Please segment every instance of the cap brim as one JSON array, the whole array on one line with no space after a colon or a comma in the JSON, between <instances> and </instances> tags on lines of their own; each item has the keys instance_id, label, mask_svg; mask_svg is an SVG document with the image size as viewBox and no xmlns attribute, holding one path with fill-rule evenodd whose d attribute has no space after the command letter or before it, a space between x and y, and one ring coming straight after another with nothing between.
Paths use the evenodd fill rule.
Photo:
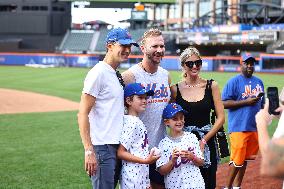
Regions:
<instances>
[{"instance_id":1,"label":"cap brim","mask_svg":"<svg viewBox=\"0 0 284 189\"><path fill-rule=\"evenodd\" d=\"M154 95L154 91L152 90L147 91L146 89L143 89L141 90L135 94L137 95L141 95L146 94L148 96L153 96Z\"/></svg>"},{"instance_id":2,"label":"cap brim","mask_svg":"<svg viewBox=\"0 0 284 189\"><path fill-rule=\"evenodd\" d=\"M152 90L148 90L150 91L147 91L146 95L147 93L147 96L154 96L154 91Z\"/></svg>"},{"instance_id":3,"label":"cap brim","mask_svg":"<svg viewBox=\"0 0 284 189\"><path fill-rule=\"evenodd\" d=\"M170 119L174 117L177 113L181 112L185 115L189 114L188 113L187 111L182 109L183 110L178 110L174 112L172 112L171 116L164 117L164 119Z\"/></svg>"},{"instance_id":4,"label":"cap brim","mask_svg":"<svg viewBox=\"0 0 284 189\"><path fill-rule=\"evenodd\" d=\"M123 40L118 40L118 42L122 45L133 45L137 47L139 47L138 43L137 43L134 41L129 39L125 39Z\"/></svg>"}]
</instances>

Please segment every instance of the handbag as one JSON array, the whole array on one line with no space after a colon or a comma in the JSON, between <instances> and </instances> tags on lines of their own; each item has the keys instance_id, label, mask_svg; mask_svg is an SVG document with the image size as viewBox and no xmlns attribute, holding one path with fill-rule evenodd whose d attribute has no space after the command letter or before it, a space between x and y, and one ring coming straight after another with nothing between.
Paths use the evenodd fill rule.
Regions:
<instances>
[{"instance_id":1,"label":"handbag","mask_svg":"<svg viewBox=\"0 0 284 189\"><path fill-rule=\"evenodd\" d=\"M224 130L224 129L223 125L216 134L216 141L218 149L218 151L220 158L224 158L225 157L230 156L230 152L228 146L229 146L228 143L226 134Z\"/></svg>"},{"instance_id":2,"label":"handbag","mask_svg":"<svg viewBox=\"0 0 284 189\"><path fill-rule=\"evenodd\" d=\"M229 146L228 143L226 134L223 125L218 131L215 136L217 147L217 153L218 153L220 158L224 158L225 157L230 156ZM213 80L211 79L210 81L209 79L207 84L211 95L211 103L212 101L211 109L213 110L211 114L211 124L214 125L216 117L216 115L212 93L211 85Z\"/></svg>"}]
</instances>

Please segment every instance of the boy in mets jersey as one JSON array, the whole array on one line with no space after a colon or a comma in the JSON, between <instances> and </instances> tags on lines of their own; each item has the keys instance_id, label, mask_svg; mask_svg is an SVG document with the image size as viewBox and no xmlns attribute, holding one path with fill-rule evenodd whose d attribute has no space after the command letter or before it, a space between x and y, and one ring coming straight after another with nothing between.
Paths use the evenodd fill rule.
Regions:
<instances>
[{"instance_id":1,"label":"boy in mets jersey","mask_svg":"<svg viewBox=\"0 0 284 189\"><path fill-rule=\"evenodd\" d=\"M155 92L152 90L147 90L139 83L131 83L125 87L124 93L125 105L127 109L128 113L124 117L123 123L123 127L120 139L120 144L118 150L118 156L122 161L122 166L120 184L121 189L134 189L132 188L143 189L150 188L149 171L148 164L154 163L159 157L158 155L154 155L154 152L149 153L148 144L147 131L145 126L138 116L141 112L145 111L146 106L146 102L147 96L152 96Z\"/></svg>"}]
</instances>

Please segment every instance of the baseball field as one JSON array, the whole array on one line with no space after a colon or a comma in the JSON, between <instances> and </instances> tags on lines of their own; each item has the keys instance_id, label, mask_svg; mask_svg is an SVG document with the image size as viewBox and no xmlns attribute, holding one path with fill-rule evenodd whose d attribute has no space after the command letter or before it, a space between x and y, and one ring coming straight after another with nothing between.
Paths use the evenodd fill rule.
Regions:
<instances>
[{"instance_id":1,"label":"baseball field","mask_svg":"<svg viewBox=\"0 0 284 189\"><path fill-rule=\"evenodd\" d=\"M90 182L83 168L83 160L84 154L77 124L76 116L77 110L65 111L22 113L18 113L0 114L0 189L63 189L67 188L82 189L91 188ZM14 89L22 91L27 91L64 98L75 102L79 102L84 78L88 70L84 68L50 68L44 69L23 67L5 66L0 66L0 88ZM284 75L272 74L255 74L264 81L265 86L277 86L280 91L284 85ZM208 79L212 78L218 82L221 90L229 78L238 73L228 73L206 72L201 76ZM173 71L171 73L173 83L179 81L182 73ZM37 98L31 98L26 104L27 108L32 104L37 102ZM276 123L275 120L269 128L271 134L275 130ZM2 99L0 102L0 111L2 106L7 101ZM12 98L13 94L10 94L6 99ZM45 103L52 105L52 100ZM9 106L14 106L11 101Z\"/></svg>"}]
</instances>

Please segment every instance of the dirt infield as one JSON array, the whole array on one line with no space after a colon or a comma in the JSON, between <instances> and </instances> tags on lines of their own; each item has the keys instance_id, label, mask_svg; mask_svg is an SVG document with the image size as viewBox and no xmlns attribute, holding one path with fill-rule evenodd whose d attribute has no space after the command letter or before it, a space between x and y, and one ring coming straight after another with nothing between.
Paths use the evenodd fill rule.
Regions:
<instances>
[{"instance_id":1,"label":"dirt infield","mask_svg":"<svg viewBox=\"0 0 284 189\"><path fill-rule=\"evenodd\" d=\"M247 171L246 171L242 185L242 189L282 189L282 186L283 180L276 179L268 177L262 176L260 176L260 161L261 159L260 154L257 159L255 161L249 162L248 163ZM228 177L228 164L223 164L218 167L217 176L217 187L215 188L219 189L223 186L225 185L227 177Z\"/></svg>"},{"instance_id":2,"label":"dirt infield","mask_svg":"<svg viewBox=\"0 0 284 189\"><path fill-rule=\"evenodd\" d=\"M62 111L77 110L79 105L77 102L70 101L62 98L45 95L29 92L20 91L8 89L0 89L0 114L24 113L33 112L47 112ZM274 179L260 176L260 157L255 161L249 162L246 174L245 175L242 187L242 189L282 189L282 180ZM228 164L223 164L218 167L217 176L217 189L218 189L225 185L228 174Z\"/></svg>"},{"instance_id":3,"label":"dirt infield","mask_svg":"<svg viewBox=\"0 0 284 189\"><path fill-rule=\"evenodd\" d=\"M79 104L76 102L57 97L40 94L31 92L27 92L9 89L1 89L0 87L0 114L26 113L37 112L44 112L65 111L78 110Z\"/></svg>"}]
</instances>

